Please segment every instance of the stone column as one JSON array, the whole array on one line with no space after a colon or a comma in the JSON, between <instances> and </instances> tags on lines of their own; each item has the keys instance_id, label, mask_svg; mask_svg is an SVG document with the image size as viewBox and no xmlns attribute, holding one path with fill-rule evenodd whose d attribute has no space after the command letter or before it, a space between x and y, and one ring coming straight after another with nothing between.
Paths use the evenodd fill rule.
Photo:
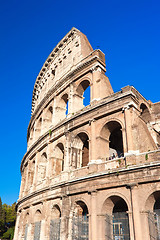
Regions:
<instances>
[{"instance_id":1,"label":"stone column","mask_svg":"<svg viewBox=\"0 0 160 240\"><path fill-rule=\"evenodd\" d=\"M33 192L36 188L36 187L38 179L37 180L38 174L38 166L40 154L37 150L35 160L35 168L33 180Z\"/></svg>"},{"instance_id":2,"label":"stone column","mask_svg":"<svg viewBox=\"0 0 160 240\"><path fill-rule=\"evenodd\" d=\"M72 115L73 111L72 110L73 106L71 106L75 103L72 104L72 85L71 87L72 83L69 87L68 100L68 112L67 116L68 118Z\"/></svg>"},{"instance_id":3,"label":"stone column","mask_svg":"<svg viewBox=\"0 0 160 240\"><path fill-rule=\"evenodd\" d=\"M90 222L89 237L90 240L96 240L98 239L97 232L97 191L92 191L91 194L91 212L88 214L90 214L90 218L91 218L89 222Z\"/></svg>"},{"instance_id":4,"label":"stone column","mask_svg":"<svg viewBox=\"0 0 160 240\"><path fill-rule=\"evenodd\" d=\"M32 235L33 229L33 224L32 223L28 223L28 228L27 235L27 239L32 240L33 238L33 233Z\"/></svg>"},{"instance_id":5,"label":"stone column","mask_svg":"<svg viewBox=\"0 0 160 240\"><path fill-rule=\"evenodd\" d=\"M42 117L41 130L41 134L45 133L46 132L48 128L48 124L49 120L47 114L47 110L48 110L46 107L44 110L43 108Z\"/></svg>"},{"instance_id":6,"label":"stone column","mask_svg":"<svg viewBox=\"0 0 160 240\"><path fill-rule=\"evenodd\" d=\"M62 198L62 213L61 222L61 226L60 239L62 240L66 240L70 238L67 238L68 234L68 212L70 208L69 207L69 197L66 195L65 194Z\"/></svg>"},{"instance_id":7,"label":"stone column","mask_svg":"<svg viewBox=\"0 0 160 240\"><path fill-rule=\"evenodd\" d=\"M100 214L102 215L97 215L97 233L98 239L102 240L106 240L105 233L106 235L106 226L105 215Z\"/></svg>"},{"instance_id":8,"label":"stone column","mask_svg":"<svg viewBox=\"0 0 160 240\"><path fill-rule=\"evenodd\" d=\"M69 109L70 116L79 110L83 108L83 96L82 96L78 94L74 85L75 84L70 84L70 97L69 101L70 100L69 104L70 108Z\"/></svg>"},{"instance_id":9,"label":"stone column","mask_svg":"<svg viewBox=\"0 0 160 240\"><path fill-rule=\"evenodd\" d=\"M70 156L70 147L71 135L69 131L68 130L65 134L66 142L65 140L64 153L64 171L69 171L70 165L70 159L71 161Z\"/></svg>"},{"instance_id":10,"label":"stone column","mask_svg":"<svg viewBox=\"0 0 160 240\"><path fill-rule=\"evenodd\" d=\"M53 125L56 125L58 121L58 117L57 114L58 116L57 111L57 97L54 98L53 109L53 114L54 118L53 116L52 121Z\"/></svg>"},{"instance_id":11,"label":"stone column","mask_svg":"<svg viewBox=\"0 0 160 240\"><path fill-rule=\"evenodd\" d=\"M105 75L105 71L101 65L101 67L97 65L98 66L94 66L92 70L92 79L91 96L91 103L98 100L108 96L113 93L113 91L110 83L108 78Z\"/></svg>"},{"instance_id":12,"label":"stone column","mask_svg":"<svg viewBox=\"0 0 160 240\"><path fill-rule=\"evenodd\" d=\"M91 91L92 89L91 94L92 92L91 97L91 102L95 100L99 100L100 98L100 81L101 69L95 66L92 70L92 84Z\"/></svg>"},{"instance_id":13,"label":"stone column","mask_svg":"<svg viewBox=\"0 0 160 240\"><path fill-rule=\"evenodd\" d=\"M90 123L91 125L90 124L91 128L91 131L89 145L89 160L92 161L94 160L95 162L96 158L96 153L97 149L96 144L96 123L94 119L92 119Z\"/></svg>"},{"instance_id":14,"label":"stone column","mask_svg":"<svg viewBox=\"0 0 160 240\"><path fill-rule=\"evenodd\" d=\"M46 173L46 178L47 184L49 182L49 178L50 178L52 174L51 174L53 169L52 168L52 160L51 162L52 158L52 150L51 152L52 148L52 143L50 142L48 142L47 149L47 158Z\"/></svg>"},{"instance_id":15,"label":"stone column","mask_svg":"<svg viewBox=\"0 0 160 240\"><path fill-rule=\"evenodd\" d=\"M148 215L148 211L142 211L141 213L141 217L143 228L143 239L148 240L150 240L149 230Z\"/></svg>"},{"instance_id":16,"label":"stone column","mask_svg":"<svg viewBox=\"0 0 160 240\"><path fill-rule=\"evenodd\" d=\"M35 228L34 222L30 222L32 223L29 225L29 237L26 239L30 240L34 240L34 226Z\"/></svg>"},{"instance_id":17,"label":"stone column","mask_svg":"<svg viewBox=\"0 0 160 240\"><path fill-rule=\"evenodd\" d=\"M142 232L144 231L142 225L141 226L140 212L139 205L138 192L139 190L137 185L133 186L130 186L130 192L132 208L133 225L134 236L134 240L144 240L143 234Z\"/></svg>"},{"instance_id":18,"label":"stone column","mask_svg":"<svg viewBox=\"0 0 160 240\"><path fill-rule=\"evenodd\" d=\"M134 231L133 226L134 228L133 218L132 211L128 211L127 214L128 212L129 224L130 238L132 240L134 240Z\"/></svg>"},{"instance_id":19,"label":"stone column","mask_svg":"<svg viewBox=\"0 0 160 240\"><path fill-rule=\"evenodd\" d=\"M42 221L41 219L41 229L40 236L40 240L46 240L45 232L46 228L46 222L44 218Z\"/></svg>"},{"instance_id":20,"label":"stone column","mask_svg":"<svg viewBox=\"0 0 160 240\"><path fill-rule=\"evenodd\" d=\"M124 117L124 121L126 133L125 132L126 136L126 151L128 152L132 152L134 149L133 143L132 128L132 117L130 107L128 107L130 106L126 107L123 109Z\"/></svg>"},{"instance_id":21,"label":"stone column","mask_svg":"<svg viewBox=\"0 0 160 240\"><path fill-rule=\"evenodd\" d=\"M25 180L25 184L24 191L25 195L28 194L28 186L29 188L28 183L28 177L29 171L29 167L28 162L26 166L25 164L25 173L23 174L25 174L24 178Z\"/></svg>"}]
</instances>

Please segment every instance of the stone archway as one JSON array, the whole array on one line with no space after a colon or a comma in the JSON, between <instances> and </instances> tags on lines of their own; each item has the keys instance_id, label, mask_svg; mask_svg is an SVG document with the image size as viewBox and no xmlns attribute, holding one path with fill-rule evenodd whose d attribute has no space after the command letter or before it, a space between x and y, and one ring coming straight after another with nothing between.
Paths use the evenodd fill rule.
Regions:
<instances>
[{"instance_id":1,"label":"stone archway","mask_svg":"<svg viewBox=\"0 0 160 240\"><path fill-rule=\"evenodd\" d=\"M34 240L39 240L40 239L41 227L42 214L40 210L38 209L35 214L34 219Z\"/></svg>"},{"instance_id":2,"label":"stone archway","mask_svg":"<svg viewBox=\"0 0 160 240\"><path fill-rule=\"evenodd\" d=\"M122 127L120 123L117 121L112 120L112 121L107 122L102 128L100 134L99 142L99 146L101 150L100 155L101 158L106 159L112 159L116 157L123 157L124 153L123 146Z\"/></svg>"},{"instance_id":3,"label":"stone archway","mask_svg":"<svg viewBox=\"0 0 160 240\"><path fill-rule=\"evenodd\" d=\"M148 219L149 229L149 233L151 237L151 239L156 239L156 240L160 239L160 191L155 191L157 192L152 193L148 198L146 202L146 208L148 211Z\"/></svg>"},{"instance_id":4,"label":"stone archway","mask_svg":"<svg viewBox=\"0 0 160 240\"><path fill-rule=\"evenodd\" d=\"M58 143L55 148L55 175L57 175L61 173L64 169L64 145L62 143Z\"/></svg>"},{"instance_id":5,"label":"stone archway","mask_svg":"<svg viewBox=\"0 0 160 240\"><path fill-rule=\"evenodd\" d=\"M151 116L149 111L147 107L143 102L140 106L141 114L141 118L147 123L151 121Z\"/></svg>"},{"instance_id":6,"label":"stone archway","mask_svg":"<svg viewBox=\"0 0 160 240\"><path fill-rule=\"evenodd\" d=\"M130 240L129 218L128 215L128 208L127 204L125 200L119 196L113 195L115 196L111 196L104 202L103 209L104 214L105 212L104 219L105 225L104 223L105 228L104 232L105 236L104 240L116 239Z\"/></svg>"},{"instance_id":7,"label":"stone archway","mask_svg":"<svg viewBox=\"0 0 160 240\"><path fill-rule=\"evenodd\" d=\"M75 136L72 145L72 166L76 167L74 168L86 167L89 162L89 139L88 135L84 132L81 132Z\"/></svg>"},{"instance_id":8,"label":"stone archway","mask_svg":"<svg viewBox=\"0 0 160 240\"><path fill-rule=\"evenodd\" d=\"M87 205L82 201L77 201L75 205L74 212L73 211L72 228L72 240L78 239L85 240L89 240L89 214Z\"/></svg>"},{"instance_id":9,"label":"stone archway","mask_svg":"<svg viewBox=\"0 0 160 240\"><path fill-rule=\"evenodd\" d=\"M51 208L51 213L50 228L50 238L48 239L53 240L58 240L60 239L60 235L61 219L61 211L58 205L54 205L52 209Z\"/></svg>"}]
</instances>

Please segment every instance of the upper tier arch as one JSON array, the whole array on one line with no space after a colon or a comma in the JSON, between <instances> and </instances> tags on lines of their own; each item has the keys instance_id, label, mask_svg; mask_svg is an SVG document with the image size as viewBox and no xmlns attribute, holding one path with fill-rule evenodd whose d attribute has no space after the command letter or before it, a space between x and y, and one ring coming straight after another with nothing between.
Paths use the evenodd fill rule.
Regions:
<instances>
[{"instance_id":1,"label":"upper tier arch","mask_svg":"<svg viewBox=\"0 0 160 240\"><path fill-rule=\"evenodd\" d=\"M89 55L93 50L86 36L77 29L73 27L57 45L50 54L44 64L38 75L34 86L32 100L32 115L36 108L36 107L43 97L53 85L53 84L58 83L61 78L70 71L77 67L78 63L80 63L82 59L83 59Z\"/></svg>"}]
</instances>

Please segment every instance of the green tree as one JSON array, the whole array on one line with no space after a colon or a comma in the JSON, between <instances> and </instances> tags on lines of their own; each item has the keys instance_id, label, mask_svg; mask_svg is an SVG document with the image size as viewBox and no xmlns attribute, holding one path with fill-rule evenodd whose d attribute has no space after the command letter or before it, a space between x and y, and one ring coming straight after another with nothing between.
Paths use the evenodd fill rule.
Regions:
<instances>
[{"instance_id":1,"label":"green tree","mask_svg":"<svg viewBox=\"0 0 160 240\"><path fill-rule=\"evenodd\" d=\"M12 227L8 229L7 232L4 233L2 238L4 239L8 239L12 240L14 236L14 227Z\"/></svg>"},{"instance_id":2,"label":"green tree","mask_svg":"<svg viewBox=\"0 0 160 240\"><path fill-rule=\"evenodd\" d=\"M14 228L16 219L16 212L15 207L16 203L13 203L11 206L6 204L4 204L2 205L1 197L0 200L0 237L1 239L5 239L9 240L13 239L14 232Z\"/></svg>"}]
</instances>

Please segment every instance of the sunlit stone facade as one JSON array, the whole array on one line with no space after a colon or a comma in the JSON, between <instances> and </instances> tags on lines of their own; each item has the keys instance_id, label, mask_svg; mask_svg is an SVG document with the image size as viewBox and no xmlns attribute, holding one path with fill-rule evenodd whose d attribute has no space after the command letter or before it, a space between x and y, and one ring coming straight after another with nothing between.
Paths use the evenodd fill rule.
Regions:
<instances>
[{"instance_id":1,"label":"sunlit stone facade","mask_svg":"<svg viewBox=\"0 0 160 240\"><path fill-rule=\"evenodd\" d=\"M27 151L22 160L21 167L22 178L19 199L17 203L17 217L14 240L120 240L142 240L159 239L160 233L158 229L159 219L160 197L160 102L154 103L145 99L135 88L130 86L124 87L118 92L114 93L108 78L105 74L106 70L104 53L99 50L93 50L85 35L73 27L70 32L61 40L51 53L44 64L35 82L32 101L32 116L28 127L27 136L28 143ZM90 102L86 107L84 103L84 96L88 88L90 92Z\"/></svg>"}]
</instances>

